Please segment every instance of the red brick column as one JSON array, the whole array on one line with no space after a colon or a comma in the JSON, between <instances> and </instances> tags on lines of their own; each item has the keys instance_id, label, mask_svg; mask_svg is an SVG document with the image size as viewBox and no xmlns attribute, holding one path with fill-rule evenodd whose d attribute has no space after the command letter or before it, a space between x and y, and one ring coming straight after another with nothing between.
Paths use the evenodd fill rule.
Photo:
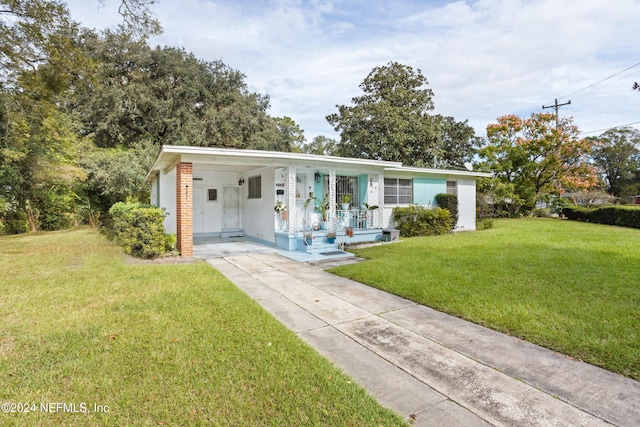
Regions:
<instances>
[{"instance_id":1,"label":"red brick column","mask_svg":"<svg viewBox=\"0 0 640 427\"><path fill-rule=\"evenodd\" d=\"M193 216L192 207L193 200L192 163L186 163L180 162L176 168L176 191L177 225L177 247L183 257L189 257L193 256L193 228L192 224Z\"/></svg>"}]
</instances>

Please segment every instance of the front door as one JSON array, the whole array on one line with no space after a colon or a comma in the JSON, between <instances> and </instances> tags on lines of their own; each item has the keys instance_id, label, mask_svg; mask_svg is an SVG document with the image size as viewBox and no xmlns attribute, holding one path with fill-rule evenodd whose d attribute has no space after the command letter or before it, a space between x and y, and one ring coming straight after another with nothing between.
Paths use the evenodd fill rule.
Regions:
<instances>
[{"instance_id":1,"label":"front door","mask_svg":"<svg viewBox=\"0 0 640 427\"><path fill-rule=\"evenodd\" d=\"M193 219L193 233L203 233L204 217L204 187L193 187L193 205L192 209Z\"/></svg>"},{"instance_id":2,"label":"front door","mask_svg":"<svg viewBox=\"0 0 640 427\"><path fill-rule=\"evenodd\" d=\"M240 229L240 221L239 217L240 213L239 198L239 187L233 186L225 186L223 189L223 230L236 229Z\"/></svg>"}]
</instances>

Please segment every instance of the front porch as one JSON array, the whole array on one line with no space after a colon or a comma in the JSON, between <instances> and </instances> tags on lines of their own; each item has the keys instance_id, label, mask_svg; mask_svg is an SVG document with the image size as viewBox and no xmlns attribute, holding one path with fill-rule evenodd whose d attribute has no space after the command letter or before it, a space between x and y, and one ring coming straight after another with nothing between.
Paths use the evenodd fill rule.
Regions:
<instances>
[{"instance_id":1,"label":"front porch","mask_svg":"<svg viewBox=\"0 0 640 427\"><path fill-rule=\"evenodd\" d=\"M345 245L349 245L362 243L379 242L383 241L383 231L379 224L379 216L374 214L374 210L353 209L337 210L333 216L325 222L321 217L316 217L307 210L298 213L292 217L288 216L286 212L276 213L275 244L277 248L288 251L300 251L310 253L329 253L344 250Z\"/></svg>"}]
</instances>

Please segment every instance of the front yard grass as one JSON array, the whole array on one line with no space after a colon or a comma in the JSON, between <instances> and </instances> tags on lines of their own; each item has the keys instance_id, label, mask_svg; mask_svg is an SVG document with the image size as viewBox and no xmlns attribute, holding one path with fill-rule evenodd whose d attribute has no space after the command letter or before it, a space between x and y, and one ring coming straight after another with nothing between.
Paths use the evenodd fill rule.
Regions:
<instances>
[{"instance_id":1,"label":"front yard grass","mask_svg":"<svg viewBox=\"0 0 640 427\"><path fill-rule=\"evenodd\" d=\"M356 255L370 259L362 263L333 268L332 272L387 291L431 307L512 335L640 381L640 230L552 219L495 220L493 229L434 237L408 238L399 243L357 250Z\"/></svg>"},{"instance_id":2,"label":"front yard grass","mask_svg":"<svg viewBox=\"0 0 640 427\"><path fill-rule=\"evenodd\" d=\"M0 403L11 403L0 411L0 425L55 425L261 425L406 425L400 416L383 408L365 391L299 339L214 269L202 262L179 265L133 265L125 263L121 251L103 237L91 230L0 237ZM11 409L31 412L13 413L4 410Z\"/></svg>"}]
</instances>

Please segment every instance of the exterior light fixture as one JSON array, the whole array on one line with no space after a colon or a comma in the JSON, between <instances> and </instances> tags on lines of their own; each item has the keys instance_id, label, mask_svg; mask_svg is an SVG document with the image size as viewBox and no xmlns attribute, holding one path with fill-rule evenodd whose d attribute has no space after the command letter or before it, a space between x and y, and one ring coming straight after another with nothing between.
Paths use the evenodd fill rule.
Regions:
<instances>
[{"instance_id":1,"label":"exterior light fixture","mask_svg":"<svg viewBox=\"0 0 640 427\"><path fill-rule=\"evenodd\" d=\"M317 170L314 175L314 179L316 183L320 183L321 181L321 176L319 172Z\"/></svg>"},{"instance_id":2,"label":"exterior light fixture","mask_svg":"<svg viewBox=\"0 0 640 427\"><path fill-rule=\"evenodd\" d=\"M239 186L242 186L244 184L245 180L241 178L238 182Z\"/></svg>"}]
</instances>

